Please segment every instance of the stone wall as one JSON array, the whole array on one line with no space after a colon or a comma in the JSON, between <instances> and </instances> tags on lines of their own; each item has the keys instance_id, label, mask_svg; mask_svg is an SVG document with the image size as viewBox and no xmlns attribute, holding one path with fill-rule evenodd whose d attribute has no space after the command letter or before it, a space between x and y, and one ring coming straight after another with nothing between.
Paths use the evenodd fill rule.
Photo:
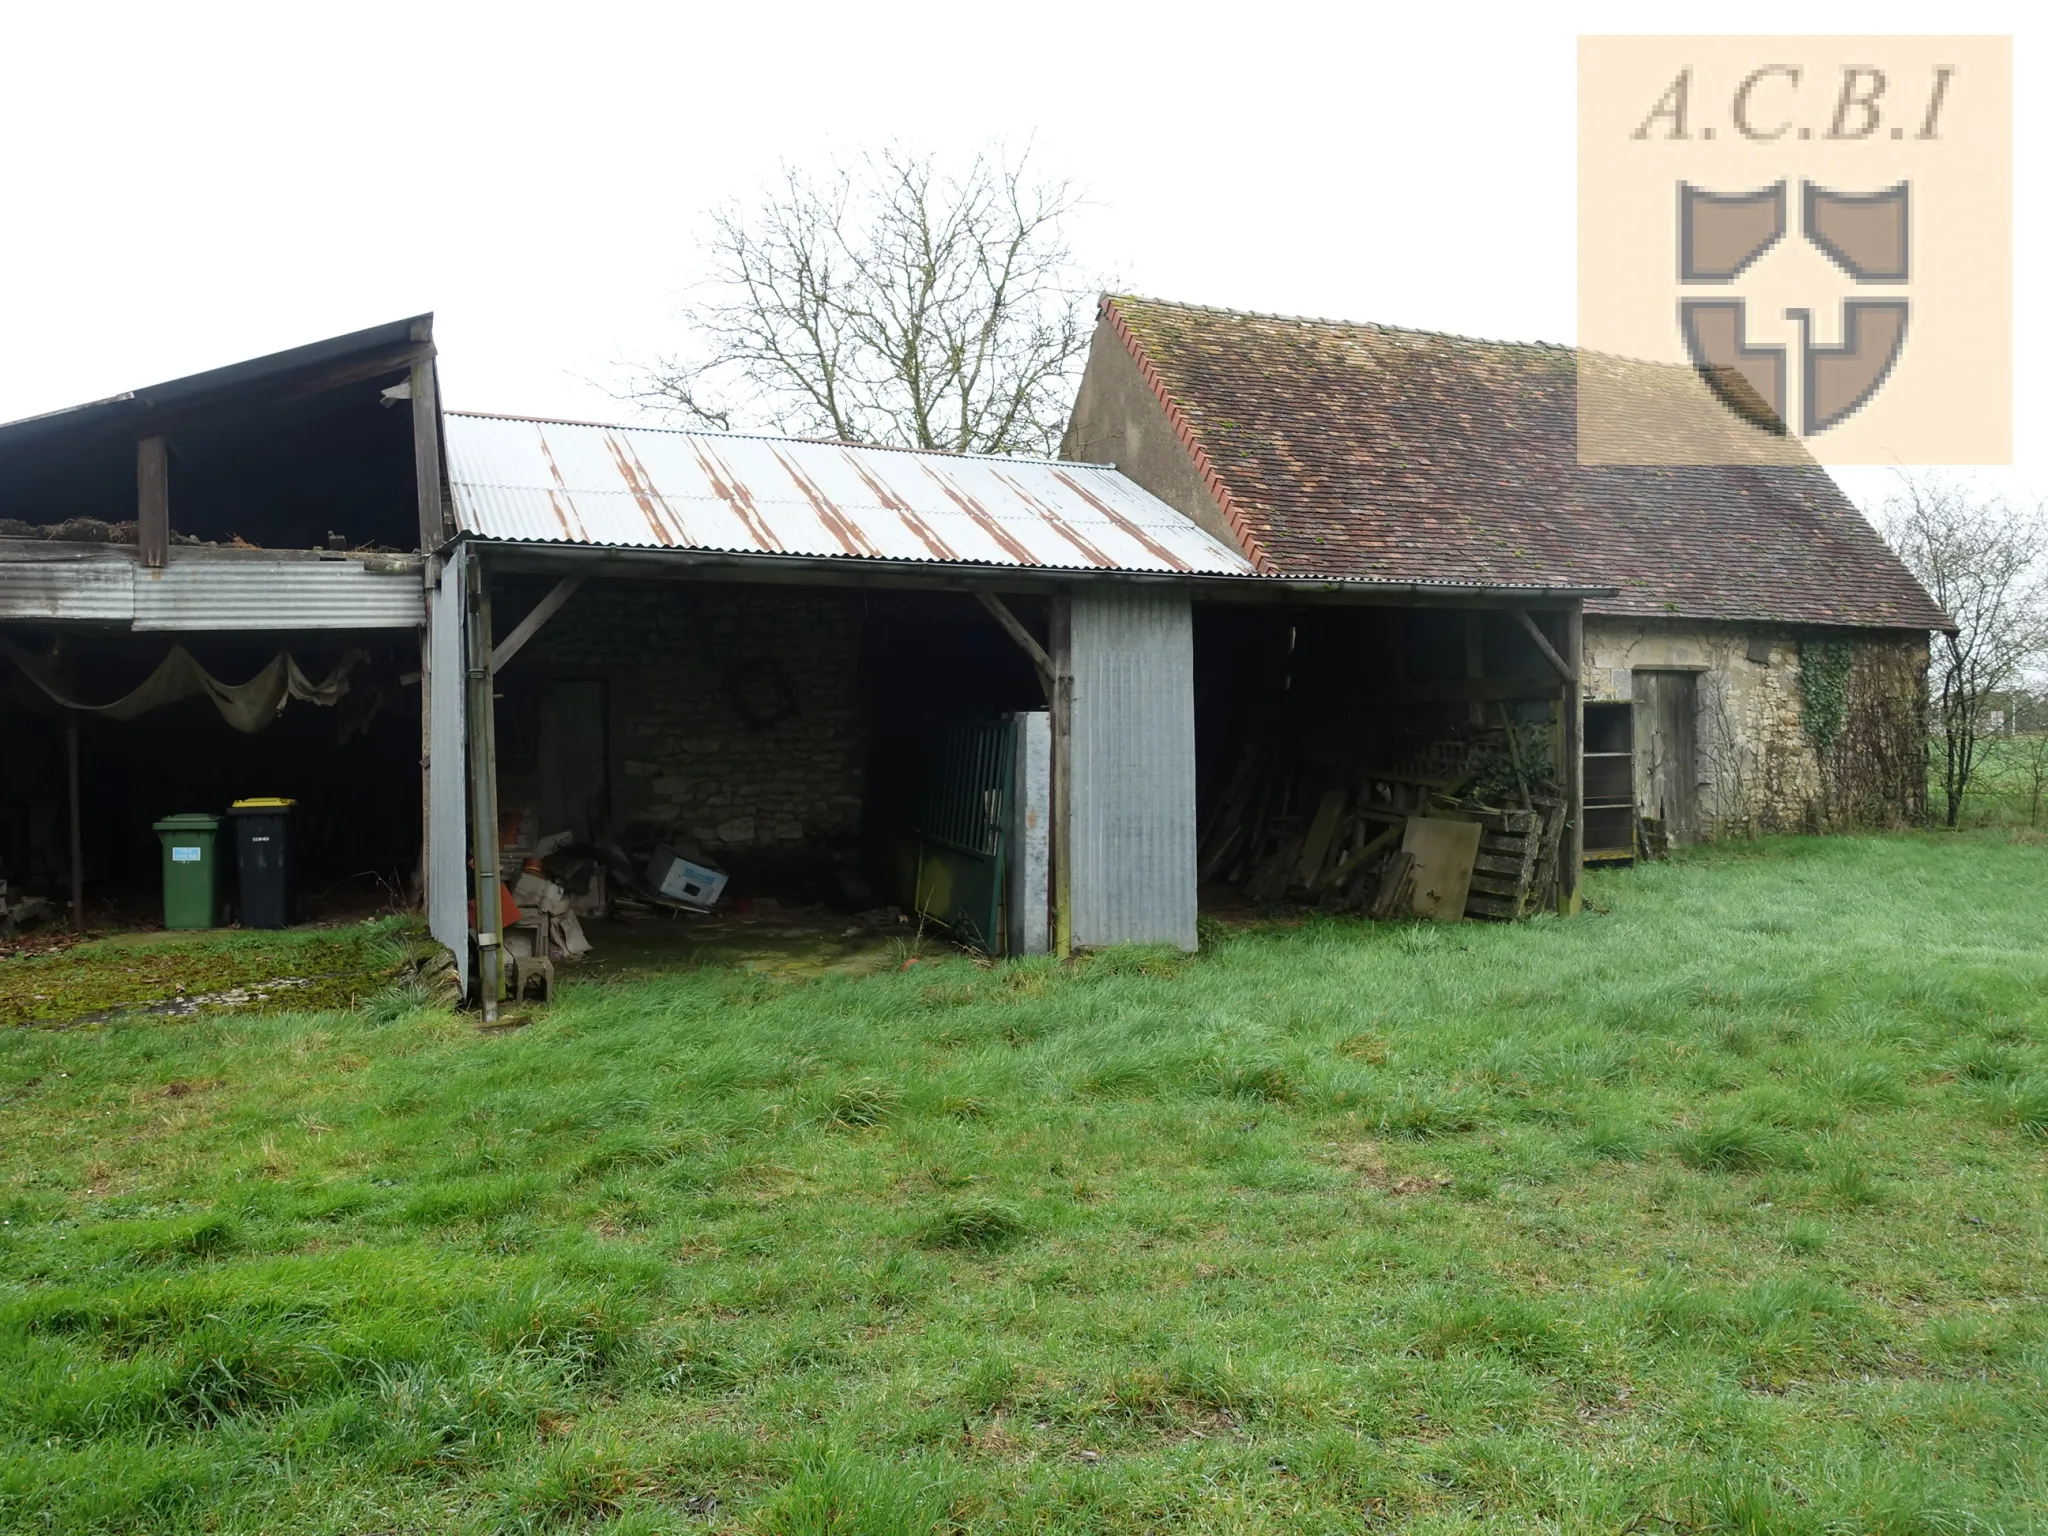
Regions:
<instances>
[{"instance_id":1,"label":"stone wall","mask_svg":"<svg viewBox=\"0 0 2048 1536\"><path fill-rule=\"evenodd\" d=\"M533 709L547 678L600 678L608 682L609 787L615 831L640 830L690 840L708 852L793 851L802 845L853 840L859 832L865 749L859 725L858 668L862 606L859 594L731 585L636 585L602 580L585 586L526 648L499 708L501 744L513 709Z\"/></svg>"},{"instance_id":2,"label":"stone wall","mask_svg":"<svg viewBox=\"0 0 2048 1536\"><path fill-rule=\"evenodd\" d=\"M1710 833L1725 834L1902 825L1924 817L1927 636L1921 631L1812 630L1690 621L1627 620L1587 616L1584 627L1583 686L1588 703L1632 699L1634 668L1696 670L1698 697L1697 742L1701 816ZM1817 720L1809 707L1802 672L1821 645L1846 648L1846 695L1836 721Z\"/></svg>"}]
</instances>

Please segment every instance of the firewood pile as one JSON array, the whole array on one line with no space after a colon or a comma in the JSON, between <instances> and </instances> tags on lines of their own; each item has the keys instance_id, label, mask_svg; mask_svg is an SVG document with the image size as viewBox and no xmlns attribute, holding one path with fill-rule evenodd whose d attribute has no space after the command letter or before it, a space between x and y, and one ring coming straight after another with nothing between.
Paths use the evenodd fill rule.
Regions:
<instances>
[{"instance_id":1,"label":"firewood pile","mask_svg":"<svg viewBox=\"0 0 2048 1536\"><path fill-rule=\"evenodd\" d=\"M1199 880L1229 884L1254 903L1291 902L1388 918L1409 914L1414 871L1403 844L1412 817L1478 822L1481 831L1462 913L1469 918L1511 921L1541 908L1554 893L1564 813L1547 757L1504 720L1502 727L1431 741L1393 767L1365 769L1350 782L1316 785L1294 751L1255 743L1248 746L1202 830L1198 860Z\"/></svg>"}]
</instances>

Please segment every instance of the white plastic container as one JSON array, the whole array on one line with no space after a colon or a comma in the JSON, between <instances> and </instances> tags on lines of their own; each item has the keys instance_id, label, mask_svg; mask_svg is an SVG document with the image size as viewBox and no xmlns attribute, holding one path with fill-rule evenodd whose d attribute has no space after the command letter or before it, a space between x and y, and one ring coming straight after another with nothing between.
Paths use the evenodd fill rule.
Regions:
<instances>
[{"instance_id":1,"label":"white plastic container","mask_svg":"<svg viewBox=\"0 0 2048 1536\"><path fill-rule=\"evenodd\" d=\"M688 860L666 847L657 847L647 869L647 879L664 897L683 903L708 909L717 903L729 878L724 872Z\"/></svg>"}]
</instances>

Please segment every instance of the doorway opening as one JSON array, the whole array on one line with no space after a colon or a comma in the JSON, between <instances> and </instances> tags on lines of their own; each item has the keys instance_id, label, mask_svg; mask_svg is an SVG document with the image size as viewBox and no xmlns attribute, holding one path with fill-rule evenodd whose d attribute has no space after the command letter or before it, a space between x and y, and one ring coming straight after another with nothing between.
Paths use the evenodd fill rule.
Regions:
<instances>
[{"instance_id":1,"label":"doorway opening","mask_svg":"<svg viewBox=\"0 0 2048 1536\"><path fill-rule=\"evenodd\" d=\"M1631 677L1634 705L1634 767L1637 801L1646 839L1657 836L1680 845L1696 842L1700 836L1698 751L1698 680L1696 670L1636 669Z\"/></svg>"}]
</instances>

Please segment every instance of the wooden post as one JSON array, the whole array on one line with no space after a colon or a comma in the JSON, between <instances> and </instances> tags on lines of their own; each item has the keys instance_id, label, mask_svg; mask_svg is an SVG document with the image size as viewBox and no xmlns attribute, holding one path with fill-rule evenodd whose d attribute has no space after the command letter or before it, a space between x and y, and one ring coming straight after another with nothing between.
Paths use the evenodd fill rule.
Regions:
<instances>
[{"instance_id":1,"label":"wooden post","mask_svg":"<svg viewBox=\"0 0 2048 1536\"><path fill-rule=\"evenodd\" d=\"M1072 865L1073 759L1072 716L1073 694L1071 597L1062 591L1052 596L1049 605L1049 637L1053 687L1050 702L1051 726L1051 812L1050 843L1053 952L1064 959L1072 954Z\"/></svg>"},{"instance_id":2,"label":"wooden post","mask_svg":"<svg viewBox=\"0 0 2048 1536\"><path fill-rule=\"evenodd\" d=\"M1466 679L1475 680L1484 678L1483 614L1475 609L1466 613L1464 640ZM1483 704L1475 698L1468 706L1468 722L1478 726L1485 721Z\"/></svg>"},{"instance_id":3,"label":"wooden post","mask_svg":"<svg viewBox=\"0 0 2048 1536\"><path fill-rule=\"evenodd\" d=\"M80 791L78 719L75 711L68 711L66 718L66 736L69 819L71 925L73 932L83 932L82 820Z\"/></svg>"},{"instance_id":4,"label":"wooden post","mask_svg":"<svg viewBox=\"0 0 2048 1536\"><path fill-rule=\"evenodd\" d=\"M433 552L447 539L443 506L436 366L432 355L412 363L409 380L420 547L421 552Z\"/></svg>"},{"instance_id":5,"label":"wooden post","mask_svg":"<svg viewBox=\"0 0 2048 1536\"><path fill-rule=\"evenodd\" d=\"M432 732L434 685L431 636L434 596L445 562L430 553L422 562L423 592L428 622L416 630L419 657L420 719L419 753L420 783L419 853L416 863L415 888L423 915L431 918L432 910L428 890L432 841ZM455 687L454 679L443 679L442 686Z\"/></svg>"},{"instance_id":6,"label":"wooden post","mask_svg":"<svg viewBox=\"0 0 2048 1536\"><path fill-rule=\"evenodd\" d=\"M1579 911L1584 842L1584 763L1582 677L1584 647L1581 603L1574 601L1563 615L1563 655L1571 661L1571 674L1563 688L1561 730L1562 780L1567 820L1559 848L1559 911L1568 915Z\"/></svg>"},{"instance_id":7,"label":"wooden post","mask_svg":"<svg viewBox=\"0 0 2048 1536\"><path fill-rule=\"evenodd\" d=\"M137 445L137 498L138 543L145 568L160 569L165 566L169 540L168 473L166 441L161 435L140 439Z\"/></svg>"},{"instance_id":8,"label":"wooden post","mask_svg":"<svg viewBox=\"0 0 2048 1536\"><path fill-rule=\"evenodd\" d=\"M466 752L470 781L471 843L474 865L478 990L485 1023L495 1022L503 984L501 900L495 774L493 679L490 663L492 643L491 606L487 567L471 549L467 555L467 610L464 655L467 689Z\"/></svg>"}]
</instances>

